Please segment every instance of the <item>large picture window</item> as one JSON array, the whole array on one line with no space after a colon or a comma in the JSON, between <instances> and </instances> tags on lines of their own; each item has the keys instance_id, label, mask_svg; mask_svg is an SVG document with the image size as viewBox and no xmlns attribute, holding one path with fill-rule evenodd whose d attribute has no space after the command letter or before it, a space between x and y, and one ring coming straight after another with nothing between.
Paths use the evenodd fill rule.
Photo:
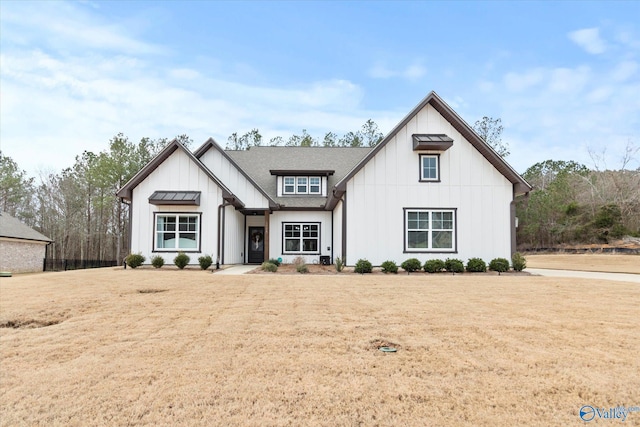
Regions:
<instances>
[{"instance_id":1,"label":"large picture window","mask_svg":"<svg viewBox=\"0 0 640 427\"><path fill-rule=\"evenodd\" d=\"M405 216L404 220L405 226L405 252L456 252L456 209L404 209Z\"/></svg>"},{"instance_id":2,"label":"large picture window","mask_svg":"<svg viewBox=\"0 0 640 427\"><path fill-rule=\"evenodd\" d=\"M178 214L160 213L155 215L155 241L154 250L159 251L188 251L195 252L199 251L200 239L200 214Z\"/></svg>"},{"instance_id":3,"label":"large picture window","mask_svg":"<svg viewBox=\"0 0 640 427\"><path fill-rule=\"evenodd\" d=\"M321 181L322 183L321 177L315 176L287 176L283 178L283 194L311 194L318 195L322 194Z\"/></svg>"},{"instance_id":4,"label":"large picture window","mask_svg":"<svg viewBox=\"0 0 640 427\"><path fill-rule=\"evenodd\" d=\"M318 254L320 246L320 223L283 223L283 253L293 253Z\"/></svg>"}]
</instances>

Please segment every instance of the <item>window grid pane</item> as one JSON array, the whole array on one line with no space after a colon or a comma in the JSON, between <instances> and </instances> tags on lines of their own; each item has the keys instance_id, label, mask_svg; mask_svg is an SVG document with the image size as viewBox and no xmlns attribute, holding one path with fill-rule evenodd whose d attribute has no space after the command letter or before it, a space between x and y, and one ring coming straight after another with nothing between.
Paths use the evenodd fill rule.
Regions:
<instances>
[{"instance_id":1,"label":"window grid pane","mask_svg":"<svg viewBox=\"0 0 640 427\"><path fill-rule=\"evenodd\" d=\"M437 172L438 172L437 162L438 160L437 156L422 156L422 180L437 180L438 176Z\"/></svg>"},{"instance_id":2,"label":"window grid pane","mask_svg":"<svg viewBox=\"0 0 640 427\"><path fill-rule=\"evenodd\" d=\"M454 235L454 211L446 211L411 210L413 211L406 211L406 249L413 250L454 249L455 240Z\"/></svg>"},{"instance_id":3,"label":"window grid pane","mask_svg":"<svg viewBox=\"0 0 640 427\"><path fill-rule=\"evenodd\" d=\"M156 249L168 249L172 250L193 249L198 249L199 229L199 215L156 215Z\"/></svg>"},{"instance_id":4,"label":"window grid pane","mask_svg":"<svg viewBox=\"0 0 640 427\"><path fill-rule=\"evenodd\" d=\"M321 177L313 176L298 176L296 177L283 177L283 194L322 194L322 181Z\"/></svg>"},{"instance_id":5,"label":"window grid pane","mask_svg":"<svg viewBox=\"0 0 640 427\"><path fill-rule=\"evenodd\" d=\"M320 178L318 177L309 177L309 193L318 194L321 192L320 188Z\"/></svg>"},{"instance_id":6,"label":"window grid pane","mask_svg":"<svg viewBox=\"0 0 640 427\"><path fill-rule=\"evenodd\" d=\"M284 253L318 253L320 250L320 224L316 223L288 223L283 225Z\"/></svg>"},{"instance_id":7,"label":"window grid pane","mask_svg":"<svg viewBox=\"0 0 640 427\"><path fill-rule=\"evenodd\" d=\"M284 177L284 193L295 193L295 178L293 177Z\"/></svg>"},{"instance_id":8,"label":"window grid pane","mask_svg":"<svg viewBox=\"0 0 640 427\"><path fill-rule=\"evenodd\" d=\"M299 194L305 194L308 192L307 189L307 177L297 177L297 187L296 192Z\"/></svg>"}]
</instances>

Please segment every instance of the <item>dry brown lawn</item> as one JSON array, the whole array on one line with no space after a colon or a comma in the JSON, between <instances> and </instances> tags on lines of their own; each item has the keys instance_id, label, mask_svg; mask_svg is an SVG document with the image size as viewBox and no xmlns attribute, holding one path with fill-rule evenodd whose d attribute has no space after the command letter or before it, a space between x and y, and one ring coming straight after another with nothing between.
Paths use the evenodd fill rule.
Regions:
<instances>
[{"instance_id":1,"label":"dry brown lawn","mask_svg":"<svg viewBox=\"0 0 640 427\"><path fill-rule=\"evenodd\" d=\"M635 283L520 276L439 275L358 276L262 275L222 276L200 271L108 269L0 278L0 424L6 426L32 425L69 426L132 425L326 426L579 425L579 408L586 404L607 408L619 405L640 406L640 291ZM398 353L386 354L375 348L382 343L397 345ZM625 425L640 425L640 413L630 414Z\"/></svg>"},{"instance_id":2,"label":"dry brown lawn","mask_svg":"<svg viewBox=\"0 0 640 427\"><path fill-rule=\"evenodd\" d=\"M640 274L640 255L593 254L537 254L533 255L526 255L527 267L534 268L564 269L569 270L625 273Z\"/></svg>"}]
</instances>

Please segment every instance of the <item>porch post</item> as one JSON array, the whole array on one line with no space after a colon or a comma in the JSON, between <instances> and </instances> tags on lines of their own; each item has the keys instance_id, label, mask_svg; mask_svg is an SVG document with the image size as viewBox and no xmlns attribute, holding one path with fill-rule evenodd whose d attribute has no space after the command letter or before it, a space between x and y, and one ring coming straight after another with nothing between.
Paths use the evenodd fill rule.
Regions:
<instances>
[{"instance_id":1,"label":"porch post","mask_svg":"<svg viewBox=\"0 0 640 427\"><path fill-rule=\"evenodd\" d=\"M264 261L268 261L270 257L269 254L269 240L270 242L269 235L269 210L265 210L264 216L265 220L264 229Z\"/></svg>"}]
</instances>

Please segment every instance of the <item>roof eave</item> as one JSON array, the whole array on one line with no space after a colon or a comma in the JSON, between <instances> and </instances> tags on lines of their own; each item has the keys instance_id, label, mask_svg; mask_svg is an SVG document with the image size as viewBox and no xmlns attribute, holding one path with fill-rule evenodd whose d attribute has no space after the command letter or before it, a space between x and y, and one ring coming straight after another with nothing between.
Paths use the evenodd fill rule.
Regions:
<instances>
[{"instance_id":1,"label":"roof eave","mask_svg":"<svg viewBox=\"0 0 640 427\"><path fill-rule=\"evenodd\" d=\"M223 157L233 165L255 188L267 199L270 209L279 209L279 204L275 202L272 197L247 174L225 151L211 136L207 141L194 151L193 155L199 160L201 156L205 154L211 147L219 151Z\"/></svg>"},{"instance_id":2,"label":"roof eave","mask_svg":"<svg viewBox=\"0 0 640 427\"><path fill-rule=\"evenodd\" d=\"M531 190L531 186L491 147L449 106L433 90L397 124L370 153L354 166L350 172L334 186L338 191L346 191L346 183L397 134L414 116L428 104L430 104L466 139L506 178L514 185L518 184L518 187Z\"/></svg>"}]
</instances>

